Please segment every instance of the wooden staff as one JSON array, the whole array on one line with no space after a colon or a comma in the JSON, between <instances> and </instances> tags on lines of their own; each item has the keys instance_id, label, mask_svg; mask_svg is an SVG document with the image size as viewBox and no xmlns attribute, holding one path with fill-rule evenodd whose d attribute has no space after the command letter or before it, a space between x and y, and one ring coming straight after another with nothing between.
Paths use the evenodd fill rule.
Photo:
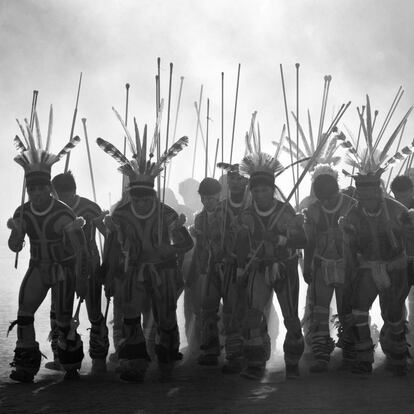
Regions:
<instances>
[{"instance_id":1,"label":"wooden staff","mask_svg":"<svg viewBox=\"0 0 414 414\"><path fill-rule=\"evenodd\" d=\"M219 145L220 140L218 137L216 144L215 157L214 161L213 174L213 178L215 178L215 173L217 161Z\"/></svg>"},{"instance_id":2,"label":"wooden staff","mask_svg":"<svg viewBox=\"0 0 414 414\"><path fill-rule=\"evenodd\" d=\"M168 98L167 119L166 136L165 151L166 153L168 149L169 139L169 131L170 117L171 95L172 81L173 65L171 62L170 65L169 81ZM162 200L161 211L161 232L163 228L164 216L163 212L164 212L165 195L166 187L166 181L167 175L166 171L167 167L167 163L164 164L163 188Z\"/></svg>"},{"instance_id":3,"label":"wooden staff","mask_svg":"<svg viewBox=\"0 0 414 414\"><path fill-rule=\"evenodd\" d=\"M198 137L199 127L199 116L198 112L201 108L202 103L203 85L201 85L199 98L198 107L196 102L195 104L197 113L197 122L195 138L194 149L193 154L192 173L191 178L194 178L195 163L196 159Z\"/></svg>"},{"instance_id":4,"label":"wooden staff","mask_svg":"<svg viewBox=\"0 0 414 414\"><path fill-rule=\"evenodd\" d=\"M199 126L201 138L202 140L204 150L206 150L206 143L204 135L203 128L201 123L201 119L200 110L197 106L197 104L195 101L194 104L196 110L198 126ZM209 164L208 169L211 176L211 167Z\"/></svg>"},{"instance_id":5,"label":"wooden staff","mask_svg":"<svg viewBox=\"0 0 414 414\"><path fill-rule=\"evenodd\" d=\"M299 70L300 64L296 62L295 66L296 70L296 150L297 148L296 155L296 159L299 160ZM296 167L296 177L299 177L299 162ZM299 202L300 198L299 192L299 188L298 186L297 193L297 202Z\"/></svg>"},{"instance_id":6,"label":"wooden staff","mask_svg":"<svg viewBox=\"0 0 414 414\"><path fill-rule=\"evenodd\" d=\"M176 131L178 118L180 106L182 90L184 78L182 75L180 78L180 83L178 99L175 119L173 137L173 142L175 142L176 138ZM170 161L170 167L168 172L167 187L169 187L171 173L173 160L172 158Z\"/></svg>"},{"instance_id":7,"label":"wooden staff","mask_svg":"<svg viewBox=\"0 0 414 414\"><path fill-rule=\"evenodd\" d=\"M92 163L91 159L90 148L88 138L87 129L86 124L87 120L86 118L82 118L81 120L83 124L85 139L86 146L88 159L89 168L91 180L93 195L94 202L97 203L96 190L93 171ZM103 256L103 252L101 235L99 231L98 230L98 235L101 258Z\"/></svg>"},{"instance_id":8,"label":"wooden staff","mask_svg":"<svg viewBox=\"0 0 414 414\"><path fill-rule=\"evenodd\" d=\"M224 162L224 72L222 72L221 75L221 162ZM222 170L222 176L223 174L223 168Z\"/></svg>"},{"instance_id":9,"label":"wooden staff","mask_svg":"<svg viewBox=\"0 0 414 414\"><path fill-rule=\"evenodd\" d=\"M71 128L70 135L70 141L71 141L73 137L76 120L78 107L79 98L81 86L82 78L82 73L81 71L80 75L78 87L76 100L75 107L73 115ZM71 152L68 152L66 159L64 172L68 172L69 166L70 156Z\"/></svg>"},{"instance_id":10,"label":"wooden staff","mask_svg":"<svg viewBox=\"0 0 414 414\"><path fill-rule=\"evenodd\" d=\"M128 122L129 104L129 92L130 84L126 82L125 87L126 91L125 106L125 117L124 119L125 125L126 127ZM125 185L126 178L124 174L122 174L122 192L124 191L126 184ZM126 150L127 138L125 135L124 137L123 154L126 155Z\"/></svg>"},{"instance_id":11,"label":"wooden staff","mask_svg":"<svg viewBox=\"0 0 414 414\"><path fill-rule=\"evenodd\" d=\"M399 103L404 93L404 90L402 90L402 86L400 86L396 94L388 112L384 120L384 121L374 145L373 149L375 152L375 150L379 144L382 137Z\"/></svg>"},{"instance_id":12,"label":"wooden staff","mask_svg":"<svg viewBox=\"0 0 414 414\"><path fill-rule=\"evenodd\" d=\"M328 97L330 83L332 78L329 74L324 77L325 84L324 82L324 94L322 100L322 105L321 110L319 127L318 134L318 143L319 143L322 137L324 121L326 113L326 109Z\"/></svg>"},{"instance_id":13,"label":"wooden staff","mask_svg":"<svg viewBox=\"0 0 414 414\"><path fill-rule=\"evenodd\" d=\"M207 100L207 107L206 128L206 132L205 151L205 177L207 177L208 161L208 146L209 128L209 112L210 102L208 97Z\"/></svg>"},{"instance_id":14,"label":"wooden staff","mask_svg":"<svg viewBox=\"0 0 414 414\"><path fill-rule=\"evenodd\" d=\"M34 120L36 111L37 101L38 96L38 92L39 91L35 90L33 92L31 109L30 122L29 127L30 125L30 130L33 131ZM23 207L25 202L26 186L26 181L24 177L22 187L21 203L20 208L20 223L22 223L23 219ZM19 252L16 252L14 266L16 270L18 266L18 264Z\"/></svg>"},{"instance_id":15,"label":"wooden staff","mask_svg":"<svg viewBox=\"0 0 414 414\"><path fill-rule=\"evenodd\" d=\"M231 140L230 159L230 165L232 162L233 151L234 141L235 129L236 119L237 109L238 99L239 87L240 73L241 65L239 62L238 69L237 79L236 88L235 103L233 117L232 135Z\"/></svg>"},{"instance_id":16,"label":"wooden staff","mask_svg":"<svg viewBox=\"0 0 414 414\"><path fill-rule=\"evenodd\" d=\"M157 193L158 199L157 218L158 228L157 230L158 244L160 247L162 240L161 217L161 178L159 173L157 176ZM160 109L160 80L159 73L160 71L159 58L157 59L158 65L158 75L156 75L156 100L157 118L158 116L158 112ZM157 159L157 163L160 159L161 155L160 150L161 142L160 133L161 135L160 128L157 132L156 143L157 141L156 147Z\"/></svg>"},{"instance_id":17,"label":"wooden staff","mask_svg":"<svg viewBox=\"0 0 414 414\"><path fill-rule=\"evenodd\" d=\"M291 162L292 165L293 163L293 154L291 141L290 124L289 120L288 107L286 95L285 83L284 79L283 68L282 64L280 64L280 71L281 77L282 87L284 102L285 112L286 122L289 140L289 147ZM292 178L294 184L296 182L295 171L294 167L292 167ZM295 196L296 200L296 205L299 205L299 201L296 194Z\"/></svg>"},{"instance_id":18,"label":"wooden staff","mask_svg":"<svg viewBox=\"0 0 414 414\"><path fill-rule=\"evenodd\" d=\"M360 142L360 138L362 130L362 125L360 122L358 133L356 145L356 151L358 152ZM362 111L361 113L363 117L365 110L365 106L362 106ZM352 168L352 173L351 175L354 175L355 167L354 165ZM353 178L351 176L349 185L351 186ZM358 110L359 112L359 109Z\"/></svg>"},{"instance_id":19,"label":"wooden staff","mask_svg":"<svg viewBox=\"0 0 414 414\"><path fill-rule=\"evenodd\" d=\"M396 152L398 152L400 147L402 138L405 130L406 124L407 121L405 121L402 127L401 131L397 145ZM390 170L385 188L386 189L388 188L390 181L391 177L394 167L392 166Z\"/></svg>"}]
</instances>

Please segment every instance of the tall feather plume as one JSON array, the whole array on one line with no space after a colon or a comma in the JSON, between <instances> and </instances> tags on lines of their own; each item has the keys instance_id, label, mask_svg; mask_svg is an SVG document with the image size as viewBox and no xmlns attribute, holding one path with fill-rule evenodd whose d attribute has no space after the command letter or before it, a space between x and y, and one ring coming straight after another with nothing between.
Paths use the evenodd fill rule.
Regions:
<instances>
[{"instance_id":1,"label":"tall feather plume","mask_svg":"<svg viewBox=\"0 0 414 414\"><path fill-rule=\"evenodd\" d=\"M366 121L367 137L367 141L368 147L370 154L371 159L373 155L373 148L372 127L372 122L371 109L370 100L368 95L366 95L366 102L367 100L366 109Z\"/></svg>"},{"instance_id":2,"label":"tall feather plume","mask_svg":"<svg viewBox=\"0 0 414 414\"><path fill-rule=\"evenodd\" d=\"M249 133L246 132L245 138L246 150L246 156L249 153L254 153L253 148L251 144L251 138L249 134Z\"/></svg>"},{"instance_id":3,"label":"tall feather plume","mask_svg":"<svg viewBox=\"0 0 414 414\"><path fill-rule=\"evenodd\" d=\"M50 144L53 127L53 107L54 106L50 105L49 118L48 127L46 144L45 149L47 151L49 151Z\"/></svg>"},{"instance_id":4,"label":"tall feather plume","mask_svg":"<svg viewBox=\"0 0 414 414\"><path fill-rule=\"evenodd\" d=\"M337 140L336 136L333 136L330 140L325 151L323 158L329 162L329 160L335 152L337 148Z\"/></svg>"},{"instance_id":5,"label":"tall feather plume","mask_svg":"<svg viewBox=\"0 0 414 414\"><path fill-rule=\"evenodd\" d=\"M399 162L404 160L414 153L414 141L413 141L410 146L406 146L399 151L394 154L394 155L385 161L384 165L380 169L384 170L391 165L394 165Z\"/></svg>"},{"instance_id":6,"label":"tall feather plume","mask_svg":"<svg viewBox=\"0 0 414 414\"><path fill-rule=\"evenodd\" d=\"M29 148L30 147L29 142L27 138L26 133L22 125L19 121L20 120L16 119L18 125L21 132L27 148Z\"/></svg>"},{"instance_id":7,"label":"tall feather plume","mask_svg":"<svg viewBox=\"0 0 414 414\"><path fill-rule=\"evenodd\" d=\"M38 149L43 149L41 133L39 123L37 112L38 111L35 111L34 116L35 124L37 139Z\"/></svg>"},{"instance_id":8,"label":"tall feather plume","mask_svg":"<svg viewBox=\"0 0 414 414\"><path fill-rule=\"evenodd\" d=\"M305 158L306 156L301 149L297 147L296 143L288 137L286 137L286 139L289 144L290 147L291 144L294 158L296 158L296 154L297 152L300 158ZM289 154L290 154L290 149L286 144L283 148L283 150Z\"/></svg>"},{"instance_id":9,"label":"tall feather plume","mask_svg":"<svg viewBox=\"0 0 414 414\"><path fill-rule=\"evenodd\" d=\"M79 136L75 136L67 143L57 155L57 161L67 154L80 142L80 138Z\"/></svg>"},{"instance_id":10,"label":"tall feather plume","mask_svg":"<svg viewBox=\"0 0 414 414\"><path fill-rule=\"evenodd\" d=\"M336 138L340 143L341 146L346 149L348 154L350 158L354 159L358 164L361 164L361 159L357 151L352 142L347 139L345 135L341 131L336 137Z\"/></svg>"},{"instance_id":11,"label":"tall feather plume","mask_svg":"<svg viewBox=\"0 0 414 414\"><path fill-rule=\"evenodd\" d=\"M138 127L135 116L134 118L134 127L135 131L136 149L136 159L140 159L141 155L141 143L139 131Z\"/></svg>"},{"instance_id":12,"label":"tall feather plume","mask_svg":"<svg viewBox=\"0 0 414 414\"><path fill-rule=\"evenodd\" d=\"M382 163L385 159L389 150L399 133L399 132L403 126L407 121L407 120L413 109L413 106L411 106L398 125L394 131L391 135L386 144L381 152L379 159L380 162Z\"/></svg>"},{"instance_id":13,"label":"tall feather plume","mask_svg":"<svg viewBox=\"0 0 414 414\"><path fill-rule=\"evenodd\" d=\"M310 112L308 109L307 113L308 119L308 124L309 132L310 142L312 153L316 152L315 151L315 145L313 135L312 125L311 120Z\"/></svg>"},{"instance_id":14,"label":"tall feather plume","mask_svg":"<svg viewBox=\"0 0 414 414\"><path fill-rule=\"evenodd\" d=\"M278 159L282 146L283 148L285 137L286 139L286 126L284 123L282 130L281 136L280 137L279 142L280 143L272 142L275 146L276 144L276 150L274 156L274 158Z\"/></svg>"},{"instance_id":15,"label":"tall feather plume","mask_svg":"<svg viewBox=\"0 0 414 414\"><path fill-rule=\"evenodd\" d=\"M300 136L303 143L306 154L309 156L312 154L312 151L308 143L302 127L300 123L301 122L298 122L296 115L292 110L291 113L298 127L299 133Z\"/></svg>"},{"instance_id":16,"label":"tall feather plume","mask_svg":"<svg viewBox=\"0 0 414 414\"><path fill-rule=\"evenodd\" d=\"M97 138L96 142L101 149L112 157L119 163L123 166L127 164L129 164L129 160L123 155L121 151L120 151L112 144L108 142L101 138Z\"/></svg>"},{"instance_id":17,"label":"tall feather plume","mask_svg":"<svg viewBox=\"0 0 414 414\"><path fill-rule=\"evenodd\" d=\"M19 137L16 135L14 139L14 143L16 147L16 149L20 152L26 151L27 149L26 147Z\"/></svg>"},{"instance_id":18,"label":"tall feather plume","mask_svg":"<svg viewBox=\"0 0 414 414\"><path fill-rule=\"evenodd\" d=\"M184 147L188 145L189 140L188 137L184 136L183 137L176 141L160 158L160 159L157 164L160 166L168 161L179 153Z\"/></svg>"},{"instance_id":19,"label":"tall feather plume","mask_svg":"<svg viewBox=\"0 0 414 414\"><path fill-rule=\"evenodd\" d=\"M160 106L159 110L157 114L157 118L153 136L152 141L150 148L150 157L152 155L151 154L155 154L156 148L157 148L158 136L160 129L162 118L164 103L164 99L161 99Z\"/></svg>"},{"instance_id":20,"label":"tall feather plume","mask_svg":"<svg viewBox=\"0 0 414 414\"><path fill-rule=\"evenodd\" d=\"M25 118L24 120L26 127L28 135L29 147L29 149L35 150L36 148L35 140L33 136L32 132L27 119Z\"/></svg>"},{"instance_id":21,"label":"tall feather plume","mask_svg":"<svg viewBox=\"0 0 414 414\"><path fill-rule=\"evenodd\" d=\"M111 107L122 126L124 130L126 136L129 143L132 154L135 155L137 151L133 140L123 120L120 115L114 107Z\"/></svg>"},{"instance_id":22,"label":"tall feather plume","mask_svg":"<svg viewBox=\"0 0 414 414\"><path fill-rule=\"evenodd\" d=\"M145 123L144 129L142 143L141 151L141 155L139 161L139 169L142 174L144 172L146 168L146 164L147 142L147 126Z\"/></svg>"}]
</instances>

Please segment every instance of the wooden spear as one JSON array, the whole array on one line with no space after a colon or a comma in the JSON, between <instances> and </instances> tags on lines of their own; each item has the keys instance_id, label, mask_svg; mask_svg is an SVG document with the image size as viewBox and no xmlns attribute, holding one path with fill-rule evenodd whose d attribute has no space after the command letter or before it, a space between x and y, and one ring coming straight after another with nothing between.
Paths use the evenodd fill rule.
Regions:
<instances>
[{"instance_id":1,"label":"wooden spear","mask_svg":"<svg viewBox=\"0 0 414 414\"><path fill-rule=\"evenodd\" d=\"M72 140L74 134L74 130L76 121L78 106L80 92L82 79L82 73L81 71L80 75L78 87L76 100L75 107L73 115L71 128L70 135L70 140ZM70 156L71 152L68 152L67 156L66 157L65 167L64 171L67 172L69 169Z\"/></svg>"},{"instance_id":2,"label":"wooden spear","mask_svg":"<svg viewBox=\"0 0 414 414\"><path fill-rule=\"evenodd\" d=\"M29 124L31 131L33 131L33 127L36 110L38 94L38 93L37 89L33 91L32 102L30 120L30 124ZM23 218L23 207L25 202L26 186L26 181L24 177L23 181L22 190L21 200L20 211L20 221L22 224ZM15 261L14 266L17 270L18 264L19 252L16 252L15 257Z\"/></svg>"},{"instance_id":3,"label":"wooden spear","mask_svg":"<svg viewBox=\"0 0 414 414\"><path fill-rule=\"evenodd\" d=\"M237 109L238 99L239 88L240 74L241 65L239 62L238 69L237 79L236 88L235 103L233 117L232 135L231 140L230 159L230 164L232 164L233 149L234 143L235 128L236 120Z\"/></svg>"}]
</instances>

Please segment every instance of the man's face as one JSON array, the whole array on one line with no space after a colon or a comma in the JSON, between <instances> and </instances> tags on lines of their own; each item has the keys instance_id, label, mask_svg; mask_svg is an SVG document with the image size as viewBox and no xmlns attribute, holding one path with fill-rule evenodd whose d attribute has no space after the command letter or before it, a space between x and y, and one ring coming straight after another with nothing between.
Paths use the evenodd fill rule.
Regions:
<instances>
[{"instance_id":1,"label":"man's face","mask_svg":"<svg viewBox=\"0 0 414 414\"><path fill-rule=\"evenodd\" d=\"M200 196L202 204L207 212L211 212L215 211L219 203L220 197L220 193L216 193L218 194L210 195L202 195Z\"/></svg>"},{"instance_id":2,"label":"man's face","mask_svg":"<svg viewBox=\"0 0 414 414\"><path fill-rule=\"evenodd\" d=\"M28 196L30 201L35 208L40 208L45 207L48 203L51 197L51 186L43 184L37 184L33 185L28 185L27 190Z\"/></svg>"},{"instance_id":3,"label":"man's face","mask_svg":"<svg viewBox=\"0 0 414 414\"><path fill-rule=\"evenodd\" d=\"M56 191L56 193L58 196L59 200L60 200L69 206L71 206L73 205L75 200L76 192L75 190L71 191Z\"/></svg>"},{"instance_id":4,"label":"man's face","mask_svg":"<svg viewBox=\"0 0 414 414\"><path fill-rule=\"evenodd\" d=\"M327 209L333 209L337 204L339 200L339 197L340 193L338 192L325 199L320 199L320 203L323 204L321 205Z\"/></svg>"},{"instance_id":5,"label":"man's face","mask_svg":"<svg viewBox=\"0 0 414 414\"><path fill-rule=\"evenodd\" d=\"M227 176L227 182L230 192L236 194L244 193L246 187L248 182L248 180L244 177L237 173L228 173Z\"/></svg>"},{"instance_id":6,"label":"man's face","mask_svg":"<svg viewBox=\"0 0 414 414\"><path fill-rule=\"evenodd\" d=\"M405 207L409 208L412 202L414 195L414 189L408 189L410 190L394 192L394 196L396 200L403 204Z\"/></svg>"},{"instance_id":7,"label":"man's face","mask_svg":"<svg viewBox=\"0 0 414 414\"><path fill-rule=\"evenodd\" d=\"M380 197L372 197L368 198L362 197L358 199L359 203L366 211L371 212L376 212L378 211L380 207L381 199Z\"/></svg>"},{"instance_id":8,"label":"man's face","mask_svg":"<svg viewBox=\"0 0 414 414\"><path fill-rule=\"evenodd\" d=\"M258 186L254 186L251 190L252 197L258 208L264 210L270 208L272 204L274 191L274 188L264 185L256 185Z\"/></svg>"},{"instance_id":9,"label":"man's face","mask_svg":"<svg viewBox=\"0 0 414 414\"><path fill-rule=\"evenodd\" d=\"M155 198L155 196L151 195L152 196L131 197L131 201L134 208L134 209L138 214L143 215L147 214L152 208L154 204Z\"/></svg>"}]
</instances>

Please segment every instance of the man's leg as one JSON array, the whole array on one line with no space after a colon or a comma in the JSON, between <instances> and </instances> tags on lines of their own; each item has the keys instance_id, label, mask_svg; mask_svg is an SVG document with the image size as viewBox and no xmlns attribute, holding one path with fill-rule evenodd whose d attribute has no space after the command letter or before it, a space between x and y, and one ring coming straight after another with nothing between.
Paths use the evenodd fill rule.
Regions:
<instances>
[{"instance_id":1,"label":"man's leg","mask_svg":"<svg viewBox=\"0 0 414 414\"><path fill-rule=\"evenodd\" d=\"M37 268L29 267L20 287L19 296L19 303L17 319L11 326L10 329L17 323L17 339L14 358L11 365L14 369L10 375L11 379L21 382L31 382L39 370L41 361L41 355L38 342L36 340L34 326L34 317L35 313L45 298L47 294L49 287L43 283L41 271Z\"/></svg>"}]
</instances>

